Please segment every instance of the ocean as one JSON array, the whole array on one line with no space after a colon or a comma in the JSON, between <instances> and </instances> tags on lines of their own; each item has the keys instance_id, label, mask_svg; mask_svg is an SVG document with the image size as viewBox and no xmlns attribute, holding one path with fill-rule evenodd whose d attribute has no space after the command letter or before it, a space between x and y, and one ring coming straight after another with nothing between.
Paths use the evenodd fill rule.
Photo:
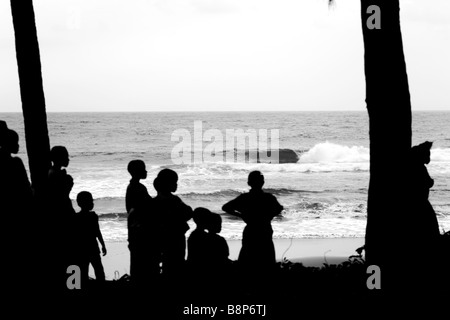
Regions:
<instances>
[{"instance_id":1,"label":"ocean","mask_svg":"<svg viewBox=\"0 0 450 320\"><path fill-rule=\"evenodd\" d=\"M152 196L156 195L153 185L153 180L162 168L171 168L179 174L177 195L186 203L194 208L202 206L223 215L222 235L227 239L240 239L245 225L242 221L226 214L221 209L223 204L249 189L246 182L249 171L259 170L265 175L265 190L275 195L284 208L282 215L273 220L274 238L327 238L364 237L366 222L366 206L369 177L369 154L368 117L366 112L244 112L200 113L185 112L175 113L48 113L48 123L51 145L65 145L69 151L71 161L67 170L74 178L74 187L71 193L72 200L82 190L91 191L95 200L95 211L99 215L102 232L106 241L127 241L125 205L125 193L130 177L126 169L129 160L140 159L146 163L149 177L143 181ZM209 131L225 137L227 130L241 130L245 133L249 130L267 130L269 136L278 129L280 154L279 163L260 163L251 157L238 158L231 162L222 157L181 164L174 160L173 152L181 140L172 138L178 132L183 132L192 138L195 134L194 125L200 122L202 135ZM430 195L430 200L436 211L441 230L450 231L450 125L450 112L413 112L413 145L429 140L434 142L428 170L435 183ZM8 126L19 133L21 149L19 155L27 166L22 113L0 113L0 119L7 121ZM200 145L193 144L188 159L194 159L211 144L209 140ZM218 143L214 155L239 151L239 147ZM392 165L399 167L403 165L392 159ZM190 220L191 231L196 225ZM80 210L74 200L74 209Z\"/></svg>"}]
</instances>

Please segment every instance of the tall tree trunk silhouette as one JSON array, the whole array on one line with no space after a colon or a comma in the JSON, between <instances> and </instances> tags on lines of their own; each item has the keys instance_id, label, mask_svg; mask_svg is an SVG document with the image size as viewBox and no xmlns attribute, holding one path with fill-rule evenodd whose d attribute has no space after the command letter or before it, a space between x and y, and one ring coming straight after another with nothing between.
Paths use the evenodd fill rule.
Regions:
<instances>
[{"instance_id":1,"label":"tall tree trunk silhouette","mask_svg":"<svg viewBox=\"0 0 450 320\"><path fill-rule=\"evenodd\" d=\"M20 85L20 90L25 128L26 145L29 161L29 165L32 185L35 193L38 197L43 193L45 188L50 161L49 154L50 147L47 124L45 101L42 81L40 55L35 22L35 18L32 0L11 0L11 7L15 36L16 53Z\"/></svg>"},{"instance_id":2,"label":"tall tree trunk silhouette","mask_svg":"<svg viewBox=\"0 0 450 320\"><path fill-rule=\"evenodd\" d=\"M34 203L28 212L20 213L16 212L16 221L20 228L16 230L16 235L13 241L23 243L17 251L22 253L19 263L29 268L29 262L33 262L33 271L37 275L31 289L27 272L22 273L17 281L21 281L25 286L28 295L33 296L29 300L39 298L43 299L44 288L56 288L57 282L55 264L55 250L52 250L52 229L49 218L45 213L47 209L46 202L46 189L48 172L50 165L50 146L47 125L45 102L42 80L39 48L32 0L11 0L11 9L15 34L15 40L22 106L25 128L25 137L32 185L34 193Z\"/></svg>"},{"instance_id":3,"label":"tall tree trunk silhouette","mask_svg":"<svg viewBox=\"0 0 450 320\"><path fill-rule=\"evenodd\" d=\"M406 234L406 229L401 223L407 219L407 182L406 165L411 144L411 104L402 39L400 24L400 11L399 0L361 0L361 17L365 54L364 58L366 87L366 101L369 118L370 150L370 178L368 194L367 224L366 231L366 257L369 264L376 264L388 271L388 275L398 275L399 270L394 270L398 262L398 252ZM380 8L380 29L371 29L367 26L367 22L373 11L367 9L374 4Z\"/></svg>"}]
</instances>

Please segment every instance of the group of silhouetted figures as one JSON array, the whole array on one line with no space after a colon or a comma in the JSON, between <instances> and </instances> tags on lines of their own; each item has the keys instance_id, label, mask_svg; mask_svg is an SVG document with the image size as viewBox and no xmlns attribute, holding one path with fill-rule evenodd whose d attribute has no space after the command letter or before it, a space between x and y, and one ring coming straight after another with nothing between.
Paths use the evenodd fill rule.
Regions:
<instances>
[{"instance_id":1,"label":"group of silhouetted figures","mask_svg":"<svg viewBox=\"0 0 450 320\"><path fill-rule=\"evenodd\" d=\"M178 174L170 169L164 169L159 172L153 183L157 196L153 198L149 195L146 188L140 181L148 176L144 162L140 160L133 160L128 165L128 170L132 178L126 192L126 207L128 214L128 237L130 253L130 273L133 281L141 284L153 281L161 275L166 278L178 279L188 272L193 275L224 274L232 272L232 263L229 259L229 248L224 238L219 235L222 223L221 216L201 207L193 210L174 194L177 190ZM240 271L247 273L259 273L263 270L269 271L275 264L275 253L272 237L271 219L280 214L283 209L274 196L263 191L264 177L259 171L254 171L249 174L248 183L251 188L250 192L241 195L222 206L225 212L240 217L246 222L241 249L238 260ZM192 231L187 242L187 261L185 261L186 251L186 232L190 229L187 223L192 217L196 225L196 229Z\"/></svg>"},{"instance_id":2,"label":"group of silhouetted figures","mask_svg":"<svg viewBox=\"0 0 450 320\"><path fill-rule=\"evenodd\" d=\"M158 195L152 198L140 180L147 178L146 164L140 160L131 160L127 168L131 178L126 193L126 202L131 281L135 285L144 287L163 278L177 281L190 274L208 281L208 277L229 274L236 271L248 278L271 272L276 263L271 224L272 219L284 210L274 196L263 191L264 177L259 171L252 171L248 177L249 192L242 194L222 206L224 212L241 218L246 223L242 239L242 246L237 262L230 261L228 243L220 235L222 220L220 215L200 206L194 210L173 193L177 191L178 174L170 169L162 169L152 183ZM74 184L73 179L66 171L69 163L69 154L64 146L54 146L50 153L52 165L48 173L48 185L43 208L47 211L45 220L52 232L47 243L49 251L58 258L59 264L54 270L65 273L65 266L78 265L82 272L82 283L88 280L88 270L90 263L94 268L96 280L104 282L105 276L100 255L107 253L100 229L97 214L93 211L94 205L92 194L87 191L80 192L76 198L80 211L76 212L69 197ZM29 213L33 202L33 192L24 166L20 158L11 156L19 151L18 134L0 121L0 158L2 207L4 211L6 228L12 228L5 233L12 238L5 240L13 242L6 253L10 260L9 266L17 271L18 277L24 270L20 257L22 249L28 247L30 236L21 236L22 232L31 234L33 228L30 222L22 224L25 220L36 221ZM411 207L415 207L414 214L408 218L414 231L420 233L420 244L431 247L440 234L437 217L428 199L429 191L433 184L425 165L429 163L432 143L426 142L411 148L409 192L411 196ZM192 218L196 225L186 242L186 233L189 229L188 222Z\"/></svg>"}]
</instances>

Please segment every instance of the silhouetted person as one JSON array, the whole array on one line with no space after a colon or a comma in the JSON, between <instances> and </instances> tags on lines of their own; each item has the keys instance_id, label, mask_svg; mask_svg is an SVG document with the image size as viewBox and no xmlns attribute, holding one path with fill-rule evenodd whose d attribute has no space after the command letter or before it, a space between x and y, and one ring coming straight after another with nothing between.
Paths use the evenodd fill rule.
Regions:
<instances>
[{"instance_id":1,"label":"silhouetted person","mask_svg":"<svg viewBox=\"0 0 450 320\"><path fill-rule=\"evenodd\" d=\"M409 187L410 193L409 207L410 215L407 217L408 221L408 238L406 243L408 247L405 251L410 255L426 255L431 258L415 262L415 272L414 274L416 287L429 287L437 284L439 276L438 275L441 262L442 254L439 250L439 242L440 234L438 222L435 211L430 203L428 198L430 189L434 184L434 180L429 176L426 166L430 161L430 151L433 143L428 141L411 148Z\"/></svg>"},{"instance_id":2,"label":"silhouetted person","mask_svg":"<svg viewBox=\"0 0 450 320\"><path fill-rule=\"evenodd\" d=\"M229 254L229 250L228 245L225 239L219 235L222 225L222 219L220 215L216 214L205 208L199 207L194 210L193 219L197 226L195 230L191 232L188 241L188 262L198 268L205 268L209 270L217 268L222 268L230 262L228 258Z\"/></svg>"},{"instance_id":3,"label":"silhouetted person","mask_svg":"<svg viewBox=\"0 0 450 320\"><path fill-rule=\"evenodd\" d=\"M187 205L177 196L173 194L177 189L178 176L176 172L170 169L162 169L154 181L154 186L158 195L154 198L155 206L154 204L155 212L160 218L162 223L161 233L162 239L162 267L163 275L171 277L176 282L181 275L185 264L186 244L185 232L189 229L187 221L192 218L193 213L191 207Z\"/></svg>"},{"instance_id":4,"label":"silhouetted person","mask_svg":"<svg viewBox=\"0 0 450 320\"><path fill-rule=\"evenodd\" d=\"M230 262L229 258L229 248L227 243L225 239L221 236L219 234L222 228L222 219L220 215L214 213L210 213L206 229L208 230L208 239L210 252L209 255L209 260L212 267L219 269L222 271L229 266Z\"/></svg>"},{"instance_id":5,"label":"silhouetted person","mask_svg":"<svg viewBox=\"0 0 450 320\"><path fill-rule=\"evenodd\" d=\"M14 130L6 129L3 133L1 149L0 150L0 160L2 172L1 174L2 194L4 198L3 204L4 208L12 209L18 211L28 210L31 200L32 195L31 188L27 173L24 165L22 161L19 157L13 157L12 154L17 154L19 150L19 139L18 135Z\"/></svg>"},{"instance_id":6,"label":"silhouetted person","mask_svg":"<svg viewBox=\"0 0 450 320\"><path fill-rule=\"evenodd\" d=\"M208 247L209 251L207 255L208 260L209 278L213 280L213 287L211 284L208 292L219 294L223 297L226 297L236 289L233 284L236 280L235 269L233 263L229 258L229 248L225 239L221 236L219 234L222 228L222 219L220 215L215 213L210 213L207 224L208 236Z\"/></svg>"},{"instance_id":7,"label":"silhouetted person","mask_svg":"<svg viewBox=\"0 0 450 320\"><path fill-rule=\"evenodd\" d=\"M272 194L267 193L262 190L264 183L264 176L258 171L252 171L248 177L248 184L251 188L250 192L239 195L238 197L225 204L222 208L225 212L242 218L246 225L243 232L242 245L238 259L239 264L246 273L263 273L271 270L275 264L275 251L272 239L273 231L271 225L271 220L276 216L280 214L283 208Z\"/></svg>"},{"instance_id":8,"label":"silhouetted person","mask_svg":"<svg viewBox=\"0 0 450 320\"><path fill-rule=\"evenodd\" d=\"M95 277L97 281L105 281L105 275L100 255L100 252L97 240L101 243L101 251L104 257L107 253L107 252L99 225L99 220L97 214L92 210L94 207L94 201L91 193L86 191L81 191L77 196L77 203L81 210L80 212L75 215L75 227L77 252L77 256L80 262L80 267L82 275L82 288L86 286L88 279L89 264L91 264L95 273Z\"/></svg>"},{"instance_id":9,"label":"silhouetted person","mask_svg":"<svg viewBox=\"0 0 450 320\"><path fill-rule=\"evenodd\" d=\"M199 294L203 295L205 290L205 286L212 280L209 274L209 255L211 252L210 247L209 234L206 232L210 211L204 208L196 208L193 213L193 219L197 227L191 232L187 241L187 265L190 278L194 279L195 284L190 291L191 295Z\"/></svg>"},{"instance_id":10,"label":"silhouetted person","mask_svg":"<svg viewBox=\"0 0 450 320\"><path fill-rule=\"evenodd\" d=\"M429 201L429 193L434 184L434 180L429 175L426 166L430 161L430 151L433 143L428 141L411 148L411 170L410 174L411 178L410 184L411 192L411 199L414 204L413 208L419 215L418 227L420 228L420 234L425 240L438 238L440 234L438 222L435 212Z\"/></svg>"},{"instance_id":11,"label":"silhouetted person","mask_svg":"<svg viewBox=\"0 0 450 320\"><path fill-rule=\"evenodd\" d=\"M52 164L48 174L48 188L47 201L49 213L45 220L49 226L48 229L51 234L47 236L50 242L49 245L49 252L53 252L53 258L55 261L57 272L61 278L59 284L62 288L66 288L67 270L68 266L77 264L75 236L73 221L75 214L70 197L69 196L73 186L73 178L67 174L66 169L69 164L69 155L67 149L62 146L54 146L50 152L50 157Z\"/></svg>"},{"instance_id":12,"label":"silhouetted person","mask_svg":"<svg viewBox=\"0 0 450 320\"><path fill-rule=\"evenodd\" d=\"M193 215L193 219L196 225L196 229L192 231L187 241L188 245L188 251L187 260L191 268L195 272L201 269L205 268L208 259L209 249L210 245L208 235L206 229L211 212L207 209L200 207L194 210Z\"/></svg>"},{"instance_id":13,"label":"silhouetted person","mask_svg":"<svg viewBox=\"0 0 450 320\"><path fill-rule=\"evenodd\" d=\"M148 193L147 188L139 180L148 178L145 163L140 160L133 160L129 162L127 169L132 178L127 188L125 202L126 200L126 208L128 215L128 238L130 254L130 272L131 278L135 285L144 286L150 279L158 276L160 272L160 260L159 229L157 219L150 220L152 198Z\"/></svg>"},{"instance_id":14,"label":"silhouetted person","mask_svg":"<svg viewBox=\"0 0 450 320\"><path fill-rule=\"evenodd\" d=\"M49 170L48 177L49 195L51 203L58 217L64 219L68 216L72 216L75 212L69 197L71 191L74 184L72 176L68 175L66 169L68 166L70 161L67 149L63 146L54 146L50 152L50 157L52 162L52 166Z\"/></svg>"},{"instance_id":15,"label":"silhouetted person","mask_svg":"<svg viewBox=\"0 0 450 320\"><path fill-rule=\"evenodd\" d=\"M29 266L27 259L27 250L32 249L32 243L35 239L32 238L31 209L32 193L26 170L21 159L12 155L18 153L19 149L19 138L16 132L7 128L6 123L2 121L0 124L0 198L2 217L3 235L5 242L1 271L5 276L3 287L4 291L10 293L15 292L21 294L27 289L22 287L27 285L28 278Z\"/></svg>"}]
</instances>

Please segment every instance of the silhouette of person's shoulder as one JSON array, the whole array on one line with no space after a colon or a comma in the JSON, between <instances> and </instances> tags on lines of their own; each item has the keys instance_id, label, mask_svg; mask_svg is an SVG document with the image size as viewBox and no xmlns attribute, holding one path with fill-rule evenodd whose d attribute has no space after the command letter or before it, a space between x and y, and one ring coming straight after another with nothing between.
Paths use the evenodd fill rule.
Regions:
<instances>
[{"instance_id":1,"label":"silhouette of person's shoulder","mask_svg":"<svg viewBox=\"0 0 450 320\"><path fill-rule=\"evenodd\" d=\"M91 211L87 213L87 218L88 222L93 229L95 233L98 231L99 227L99 217L96 213L95 211Z\"/></svg>"},{"instance_id":2,"label":"silhouette of person's shoulder","mask_svg":"<svg viewBox=\"0 0 450 320\"><path fill-rule=\"evenodd\" d=\"M175 204L180 205L185 205L181 198L179 196L175 195L172 194L168 199Z\"/></svg>"},{"instance_id":3,"label":"silhouette of person's shoulder","mask_svg":"<svg viewBox=\"0 0 450 320\"><path fill-rule=\"evenodd\" d=\"M66 176L67 174L66 170L64 169L57 169L53 167L52 166L49 170L48 175L49 179L55 179Z\"/></svg>"},{"instance_id":4,"label":"silhouette of person's shoulder","mask_svg":"<svg viewBox=\"0 0 450 320\"><path fill-rule=\"evenodd\" d=\"M278 201L275 195L263 191L262 193L262 197L263 197L268 201L274 202L278 203Z\"/></svg>"},{"instance_id":5,"label":"silhouette of person's shoulder","mask_svg":"<svg viewBox=\"0 0 450 320\"><path fill-rule=\"evenodd\" d=\"M238 196L225 204L222 206L222 210L226 212L230 212L237 211L242 213L248 209L250 201L249 200L249 194L247 193L243 193Z\"/></svg>"},{"instance_id":6,"label":"silhouette of person's shoulder","mask_svg":"<svg viewBox=\"0 0 450 320\"><path fill-rule=\"evenodd\" d=\"M62 184L66 184L70 181L68 180L73 180L71 175L69 175L65 169L56 169L52 167L49 170L48 175L48 179L50 186L55 186L59 187Z\"/></svg>"},{"instance_id":7,"label":"silhouette of person's shoulder","mask_svg":"<svg viewBox=\"0 0 450 320\"><path fill-rule=\"evenodd\" d=\"M129 213L131 209L139 209L143 206L147 205L152 199L148 192L146 187L140 182L131 180L127 188L126 193L126 200L125 198L127 212Z\"/></svg>"},{"instance_id":8,"label":"silhouette of person's shoulder","mask_svg":"<svg viewBox=\"0 0 450 320\"><path fill-rule=\"evenodd\" d=\"M91 230L96 229L99 224L99 218L95 211L83 212L81 211L75 214L75 218L79 224L79 226L83 229Z\"/></svg>"},{"instance_id":9,"label":"silhouette of person's shoulder","mask_svg":"<svg viewBox=\"0 0 450 320\"><path fill-rule=\"evenodd\" d=\"M76 237L79 242L80 248L84 251L80 253L83 254L88 255L91 253L99 253L97 241L96 239L99 231L99 220L98 216L95 211L91 211L85 212L81 211L75 214L75 219L74 228L75 226L77 236Z\"/></svg>"},{"instance_id":10,"label":"silhouette of person's shoulder","mask_svg":"<svg viewBox=\"0 0 450 320\"><path fill-rule=\"evenodd\" d=\"M86 218L91 222L98 223L99 219L99 218L95 211L90 211L86 213Z\"/></svg>"},{"instance_id":11,"label":"silhouette of person's shoulder","mask_svg":"<svg viewBox=\"0 0 450 320\"><path fill-rule=\"evenodd\" d=\"M208 233L209 240L211 243L213 247L216 254L223 258L228 258L229 254L229 248L225 238L224 238L218 234L214 233L210 233L209 235Z\"/></svg>"},{"instance_id":12,"label":"silhouette of person's shoulder","mask_svg":"<svg viewBox=\"0 0 450 320\"><path fill-rule=\"evenodd\" d=\"M171 194L164 196L159 195L154 198L153 207L158 214L165 228L169 228L173 230L177 230L183 233L190 229L187 221L191 219L193 212L192 208L184 203L178 196Z\"/></svg>"},{"instance_id":13,"label":"silhouette of person's shoulder","mask_svg":"<svg viewBox=\"0 0 450 320\"><path fill-rule=\"evenodd\" d=\"M193 242L202 241L208 237L208 233L203 230L197 228L193 231L192 231L189 237L189 241Z\"/></svg>"},{"instance_id":14,"label":"silhouette of person's shoulder","mask_svg":"<svg viewBox=\"0 0 450 320\"><path fill-rule=\"evenodd\" d=\"M275 199L276 198L272 195L261 190L255 191L251 190L248 192L244 193L240 195L234 200L235 204L237 204L243 206L252 206L256 203L254 202L267 201L271 201Z\"/></svg>"},{"instance_id":15,"label":"silhouette of person's shoulder","mask_svg":"<svg viewBox=\"0 0 450 320\"><path fill-rule=\"evenodd\" d=\"M23 162L20 157L12 157L11 161L15 171L25 173L23 174L27 175L25 167Z\"/></svg>"},{"instance_id":16,"label":"silhouette of person's shoulder","mask_svg":"<svg viewBox=\"0 0 450 320\"><path fill-rule=\"evenodd\" d=\"M138 181L130 180L130 182L127 188L129 189L133 189L134 191L134 189L139 190L144 189L142 190L147 190L147 189L142 183Z\"/></svg>"},{"instance_id":17,"label":"silhouette of person's shoulder","mask_svg":"<svg viewBox=\"0 0 450 320\"><path fill-rule=\"evenodd\" d=\"M255 191L251 190L251 191L247 193L248 197L248 198L255 199L260 199L266 201L277 201L276 196L270 193L263 190L257 190Z\"/></svg>"},{"instance_id":18,"label":"silhouette of person's shoulder","mask_svg":"<svg viewBox=\"0 0 450 320\"><path fill-rule=\"evenodd\" d=\"M210 240L210 235L204 230L197 228L191 233L188 239L188 256L187 258L188 262L198 267L202 270L206 271L204 268L206 267L208 262L212 257L212 250L213 248L212 243Z\"/></svg>"},{"instance_id":19,"label":"silhouette of person's shoulder","mask_svg":"<svg viewBox=\"0 0 450 320\"><path fill-rule=\"evenodd\" d=\"M175 200L174 201L176 204L179 210L183 211L184 215L185 213L186 221L192 218L193 211L191 207L183 202L181 198L175 195L173 195Z\"/></svg>"},{"instance_id":20,"label":"silhouette of person's shoulder","mask_svg":"<svg viewBox=\"0 0 450 320\"><path fill-rule=\"evenodd\" d=\"M19 157L15 157L5 156L1 163L0 174L1 178L0 179L1 192L2 194L14 208L21 208L23 209L29 205L31 200L32 194L31 187L25 167L22 161Z\"/></svg>"},{"instance_id":21,"label":"silhouette of person's shoulder","mask_svg":"<svg viewBox=\"0 0 450 320\"><path fill-rule=\"evenodd\" d=\"M148 193L147 188L142 183L134 181L130 181L130 182L127 188L127 193L126 191L127 196L136 197L140 197L138 196L145 197L149 194Z\"/></svg>"},{"instance_id":22,"label":"silhouette of person's shoulder","mask_svg":"<svg viewBox=\"0 0 450 320\"><path fill-rule=\"evenodd\" d=\"M198 251L199 247L201 247L207 244L208 238L208 233L207 233L203 230L197 228L193 231L192 231L188 239L188 245L189 247L188 256L190 256L190 259L195 258L195 252Z\"/></svg>"},{"instance_id":23,"label":"silhouette of person's shoulder","mask_svg":"<svg viewBox=\"0 0 450 320\"><path fill-rule=\"evenodd\" d=\"M24 164L20 157L11 157L4 155L1 164L6 173L11 175L15 178L22 178L23 176L28 177L26 171Z\"/></svg>"},{"instance_id":24,"label":"silhouette of person's shoulder","mask_svg":"<svg viewBox=\"0 0 450 320\"><path fill-rule=\"evenodd\" d=\"M161 205L165 206L169 208L181 208L190 209L192 212L192 208L184 203L181 198L176 195L172 194L170 194L165 196L161 196L159 195L155 197L155 202L159 203Z\"/></svg>"},{"instance_id":25,"label":"silhouette of person's shoulder","mask_svg":"<svg viewBox=\"0 0 450 320\"><path fill-rule=\"evenodd\" d=\"M250 200L249 195L250 195L249 192L246 192L241 194L234 199L232 201L234 205L241 205L246 203Z\"/></svg>"},{"instance_id":26,"label":"silhouette of person's shoulder","mask_svg":"<svg viewBox=\"0 0 450 320\"><path fill-rule=\"evenodd\" d=\"M277 197L270 193L264 192L264 196L266 200L267 206L269 207L273 214L273 216L275 216L281 213L281 211L285 208L278 202Z\"/></svg>"}]
</instances>

